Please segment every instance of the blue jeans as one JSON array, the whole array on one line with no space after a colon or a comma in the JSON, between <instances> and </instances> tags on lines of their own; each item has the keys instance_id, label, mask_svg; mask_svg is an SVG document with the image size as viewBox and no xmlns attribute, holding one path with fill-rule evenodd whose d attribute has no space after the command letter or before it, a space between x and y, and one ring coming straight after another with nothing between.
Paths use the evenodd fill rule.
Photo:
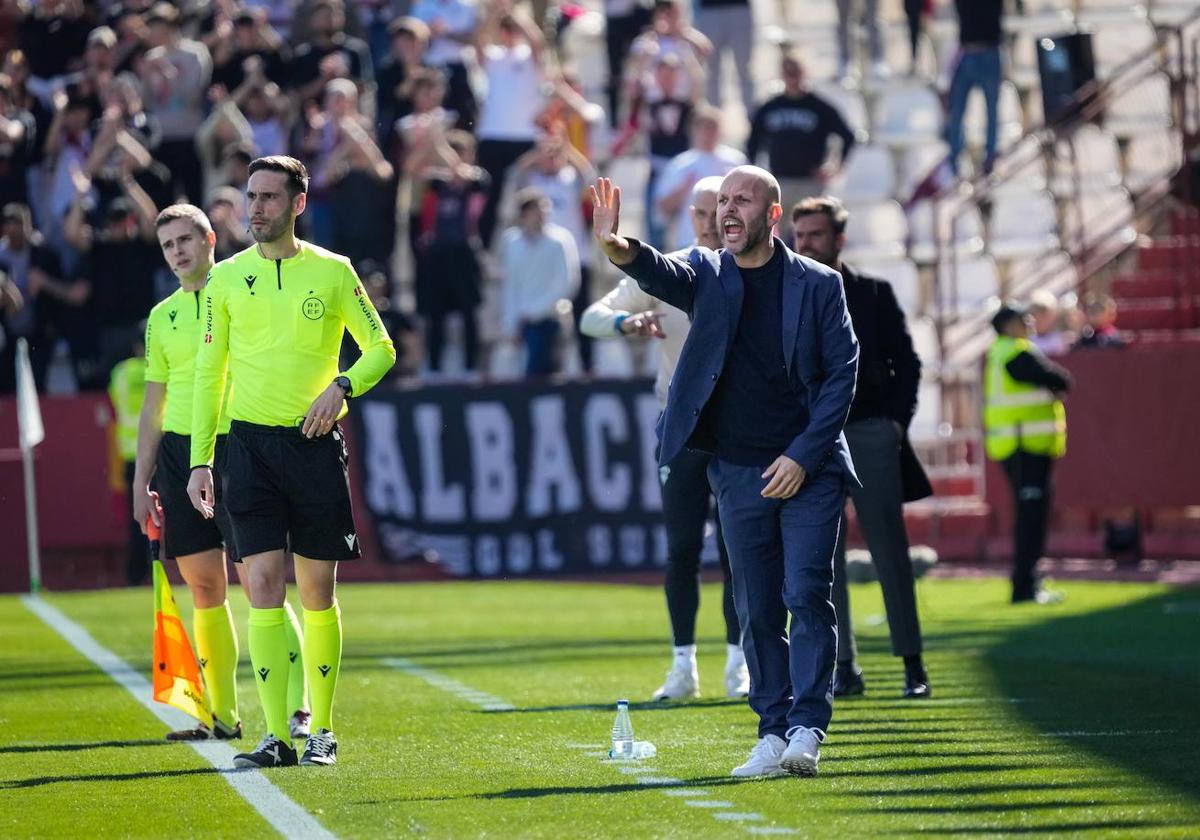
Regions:
<instances>
[{"instance_id":1,"label":"blue jeans","mask_svg":"<svg viewBox=\"0 0 1200 840\"><path fill-rule=\"evenodd\" d=\"M832 681L837 649L836 615L831 600L833 560L847 483L839 470L827 468L806 479L799 492L789 500L765 499L760 494L768 481L760 477L764 467L741 466L713 458L707 474L717 498L718 510L730 559L736 608L742 631L742 641L751 680L750 705L759 717L759 737L771 734L784 738L791 727L802 726L826 732L832 713Z\"/></svg>"},{"instance_id":2,"label":"blue jeans","mask_svg":"<svg viewBox=\"0 0 1200 840\"><path fill-rule=\"evenodd\" d=\"M986 160L993 160L997 152L998 120L998 100L1002 77L1002 60L1000 47L988 50L964 52L954 72L949 93L949 114L946 130L946 140L950 148L950 160L954 173L958 174L958 162L964 143L962 124L970 93L977 86L984 93L986 108Z\"/></svg>"},{"instance_id":3,"label":"blue jeans","mask_svg":"<svg viewBox=\"0 0 1200 840\"><path fill-rule=\"evenodd\" d=\"M522 334L527 352L526 368L525 372L526 376L545 376L558 372L557 342L561 328L556 318L527 323L522 326Z\"/></svg>"}]
</instances>

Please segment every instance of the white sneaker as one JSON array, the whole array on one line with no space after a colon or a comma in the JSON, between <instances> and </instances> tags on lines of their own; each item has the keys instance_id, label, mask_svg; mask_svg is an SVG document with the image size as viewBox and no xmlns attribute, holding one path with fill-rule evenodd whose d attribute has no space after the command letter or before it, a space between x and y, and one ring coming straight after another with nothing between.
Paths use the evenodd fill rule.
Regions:
<instances>
[{"instance_id":1,"label":"white sneaker","mask_svg":"<svg viewBox=\"0 0 1200 840\"><path fill-rule=\"evenodd\" d=\"M311 713L303 709L298 709L291 716L289 720L289 735L294 740L299 740L308 738L310 734Z\"/></svg>"},{"instance_id":2,"label":"white sneaker","mask_svg":"<svg viewBox=\"0 0 1200 840\"><path fill-rule=\"evenodd\" d=\"M750 679L747 666L743 657L740 661L732 661L727 664L725 672L725 682L728 698L743 698L748 697L750 686Z\"/></svg>"},{"instance_id":3,"label":"white sneaker","mask_svg":"<svg viewBox=\"0 0 1200 840\"><path fill-rule=\"evenodd\" d=\"M784 773L780 762L786 747L784 740L775 735L769 734L760 739L752 750L746 762L731 771L731 776L737 778L749 778L775 776Z\"/></svg>"},{"instance_id":4,"label":"white sneaker","mask_svg":"<svg viewBox=\"0 0 1200 840\"><path fill-rule=\"evenodd\" d=\"M698 670L694 660L687 660L677 659L668 673L664 683L654 694L652 700L657 701L669 701L693 699L700 697Z\"/></svg>"},{"instance_id":5,"label":"white sneaker","mask_svg":"<svg viewBox=\"0 0 1200 840\"><path fill-rule=\"evenodd\" d=\"M794 776L810 777L818 775L818 767L820 738L816 730L798 726L788 731L789 742L779 762L783 770Z\"/></svg>"}]
</instances>

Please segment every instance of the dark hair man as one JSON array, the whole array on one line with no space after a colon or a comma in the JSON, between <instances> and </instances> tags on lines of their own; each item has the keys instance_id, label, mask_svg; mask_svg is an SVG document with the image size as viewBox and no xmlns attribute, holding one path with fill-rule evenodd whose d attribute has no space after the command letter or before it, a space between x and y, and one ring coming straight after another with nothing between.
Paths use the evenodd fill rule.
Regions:
<instances>
[{"instance_id":1,"label":"dark hair man","mask_svg":"<svg viewBox=\"0 0 1200 840\"><path fill-rule=\"evenodd\" d=\"M792 209L792 228L795 251L841 273L847 304L860 348L856 391L844 431L861 485L849 491L882 588L894 655L905 660L905 698L929 697L929 685L922 659L922 644L908 540L902 513L902 503L930 495L932 490L908 439L907 429L915 413L921 366L906 327L905 317L888 282L859 273L841 260L849 214L835 197L806 198ZM844 517L835 557L834 602L839 628L838 663L834 684L835 695L861 694L866 688L857 663L845 569L845 521Z\"/></svg>"},{"instance_id":2,"label":"dark hair man","mask_svg":"<svg viewBox=\"0 0 1200 840\"><path fill-rule=\"evenodd\" d=\"M287 689L288 652L285 624L285 550L291 549L305 618L303 652L312 703L311 730L300 763L331 766L336 761L337 743L332 730L332 709L342 647L340 611L334 594L337 562L360 556L349 495L345 441L336 421L346 413L346 399L372 388L395 362L395 348L348 259L295 238L295 223L307 204L308 174L301 161L276 155L252 161L246 195L251 232L257 244L214 267L203 298L204 334L196 364L189 492L193 505L208 517L214 515L213 450L227 370L232 389L227 408L231 421L226 460L225 499L250 588L249 646L268 733L254 751L236 756L237 767L295 766L297 752L283 736L288 732ZM347 328L363 354L344 374L338 371L339 349Z\"/></svg>"}]
</instances>

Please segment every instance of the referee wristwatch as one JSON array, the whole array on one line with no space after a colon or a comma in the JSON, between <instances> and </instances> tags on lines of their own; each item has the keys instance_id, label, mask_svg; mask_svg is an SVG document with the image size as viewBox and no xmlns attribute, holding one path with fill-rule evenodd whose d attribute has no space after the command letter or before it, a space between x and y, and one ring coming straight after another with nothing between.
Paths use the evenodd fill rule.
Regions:
<instances>
[{"instance_id":1,"label":"referee wristwatch","mask_svg":"<svg viewBox=\"0 0 1200 840\"><path fill-rule=\"evenodd\" d=\"M352 396L352 384L349 378L344 375L338 375L333 382L335 384L343 390L345 398L350 399Z\"/></svg>"}]
</instances>

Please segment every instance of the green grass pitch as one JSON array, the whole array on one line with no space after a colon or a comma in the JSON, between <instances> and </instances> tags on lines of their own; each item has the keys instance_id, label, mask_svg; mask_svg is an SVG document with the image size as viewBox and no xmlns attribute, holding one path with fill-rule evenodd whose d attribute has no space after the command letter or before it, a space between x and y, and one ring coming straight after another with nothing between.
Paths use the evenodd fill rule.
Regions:
<instances>
[{"instance_id":1,"label":"green grass pitch","mask_svg":"<svg viewBox=\"0 0 1200 840\"><path fill-rule=\"evenodd\" d=\"M658 588L566 582L514 582L342 586L346 647L335 718L341 761L336 768L292 768L268 773L275 785L339 837L538 838L746 837L770 833L807 837L1034 834L1038 836L1200 837L1200 590L1141 584L1071 583L1063 605L1010 607L1000 580L925 580L918 587L934 696L929 702L901 702L902 672L890 654L877 585L852 588L868 695L837 703L818 778L734 782L726 776L754 744L755 720L746 703L723 698L723 650L717 588L706 585L701 609L700 664L703 700L674 706L645 703L670 662L663 596ZM10 595L0 600L0 837L259 837L272 831L260 815L190 748L162 742L163 725ZM149 674L152 593L143 589L45 596L105 646ZM631 698L636 736L657 744L658 758L623 768L590 755L606 742L616 698ZM246 601L238 591L231 597L242 634L241 703L249 741L258 741L262 724L245 645ZM513 708L487 711L483 694ZM187 593L175 593L190 622ZM399 670L393 658L418 667Z\"/></svg>"}]
</instances>

